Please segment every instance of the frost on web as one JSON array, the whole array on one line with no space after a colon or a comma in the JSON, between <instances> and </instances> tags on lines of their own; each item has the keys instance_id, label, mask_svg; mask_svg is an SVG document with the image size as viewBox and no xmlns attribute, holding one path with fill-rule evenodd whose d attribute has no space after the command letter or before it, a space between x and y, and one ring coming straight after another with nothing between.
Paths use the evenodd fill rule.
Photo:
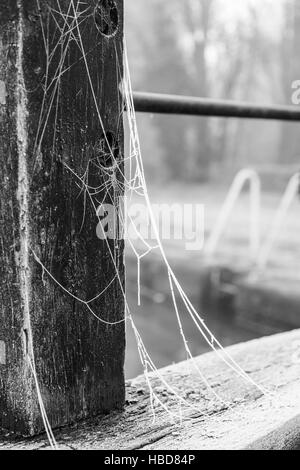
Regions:
<instances>
[{"instance_id":1,"label":"frost on web","mask_svg":"<svg viewBox=\"0 0 300 470\"><path fill-rule=\"evenodd\" d=\"M249 377L216 339L190 301L171 267L163 247L148 193L134 108L129 68L126 50L123 65L120 51L116 50L117 65L120 81L114 84L120 103L119 125L115 133L106 132L103 113L97 99L97 85L91 72L91 52L94 46L90 44L91 50L85 48L82 36L87 20L93 16L99 29L113 41L115 32L111 25L118 20L112 2L108 2L110 6L109 18L103 17L100 10L83 2L71 0L67 9L63 9L61 2L57 0L55 9L48 4L47 19L40 18L46 57L45 75L42 80L43 95L38 127L35 138L34 149L35 162L34 171L38 172L41 165L51 165L51 161L47 163L43 162L42 148L45 136L52 135L52 147L50 151L53 161L59 156L70 185L74 185L78 195L83 196L84 206L82 211L81 230L85 227L87 211L92 212L96 227L98 221L100 229L104 230L100 217L102 207L108 204L115 206L122 224L119 232L113 242L102 235L107 245L113 276L90 298L84 298L81 291L80 282L71 289L67 286L42 262L40 254L31 246L31 252L37 265L41 267L45 289L48 282L53 283L76 302L84 306L86 310L86 315L91 315L108 328L113 328L124 321L132 329L136 339L137 349L144 371L145 378L149 387L151 404L154 420L158 407L168 413L172 422L182 422L191 410L204 414L195 404L188 401L180 392L166 382L151 358L151 351L147 351L141 335L136 326L134 310L128 304L119 260L117 254L127 216L126 207L119 203L124 193L129 200L135 195L145 204L156 241L151 245L143 236L134 220L129 220L136 233L137 243L128 238L129 247L137 258L137 289L138 305L141 301L140 268L144 258L150 255L155 251L165 265L174 312L174 319L187 356L190 360L190 369L199 376L199 383L206 387L208 396L227 407L231 406L224 397L219 396L194 359L184 330L183 317L189 317L199 335L199 340L205 341L220 359L225 367L231 369L237 379L257 388L264 394L269 393ZM91 102L87 112L86 125L93 125L93 119L97 121L101 134L95 145L88 143L82 151L87 158L82 160L81 170L74 166L72 155L61 155L60 142L56 124L61 118L61 108L63 101L61 94L61 84L65 74L79 63L82 67L85 83L91 97ZM117 281L125 304L125 319L111 320L103 316L101 305L103 297ZM30 362L36 385L41 411L50 442L55 446L55 441L46 414L38 384L33 352L32 350ZM167 400L163 401L153 386L153 381L160 382L167 392L169 400L178 402L178 414L171 411ZM123 138L122 119L126 119L129 131L129 149L127 158L117 142ZM77 60L74 64L69 61L70 48L77 50ZM54 128L49 129L49 117L54 117ZM72 127L72 121L63 125ZM49 30L54 31L54 36L50 36ZM40 12L40 0L36 0ZM122 82L122 94L118 91ZM80 246L77 254L80 262ZM84 133L84 128L77 131ZM121 82L124 69L124 77Z\"/></svg>"}]
</instances>

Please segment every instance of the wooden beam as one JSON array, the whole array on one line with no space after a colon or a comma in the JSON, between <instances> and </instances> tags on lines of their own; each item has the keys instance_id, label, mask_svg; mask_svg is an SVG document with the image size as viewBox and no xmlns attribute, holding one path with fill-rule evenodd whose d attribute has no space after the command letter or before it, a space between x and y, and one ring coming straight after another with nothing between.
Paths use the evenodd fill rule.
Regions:
<instances>
[{"instance_id":1,"label":"wooden beam","mask_svg":"<svg viewBox=\"0 0 300 470\"><path fill-rule=\"evenodd\" d=\"M156 418L154 423L147 382L143 376L127 383L127 407L123 414L116 413L100 420L91 420L78 426L60 431L56 437L61 448L83 449L120 450L128 451L133 450L229 450L262 449L293 450L300 449L300 420L299 416L300 370L300 331L294 331L241 344L228 348L227 352L235 359L251 378L269 390L276 397L273 401L232 372L220 361L215 353L208 353L195 359L197 366L206 377L215 392L232 405L227 406L210 393L204 384L192 362L188 361L162 369L160 373L164 380L182 396L193 408L182 407L182 422L172 423L170 416L161 406L155 406ZM170 411L179 415L179 402L171 396L166 386L157 378L150 376L154 392ZM45 448L49 445L45 437L33 441L17 441L6 438L0 438L0 449L34 449Z\"/></svg>"},{"instance_id":2,"label":"wooden beam","mask_svg":"<svg viewBox=\"0 0 300 470\"><path fill-rule=\"evenodd\" d=\"M49 420L53 428L90 416L123 407L125 390L123 369L125 344L124 307L123 291L124 284L123 242L101 240L95 235L98 222L95 210L102 200L117 205L115 185L106 194L107 178L98 164L107 165L107 140L113 148L114 156L122 167L123 143L122 110L119 86L122 79L123 20L123 0L42 1L14 0L0 3L0 308L0 427L22 434L33 434L44 430L37 398L36 387L31 368L34 364ZM84 183L92 187L104 186L102 192L90 196ZM121 180L121 172L115 168L112 172ZM106 324L96 319L91 310L101 319L114 325ZM97 298L87 305L74 297L87 301Z\"/></svg>"}]
</instances>

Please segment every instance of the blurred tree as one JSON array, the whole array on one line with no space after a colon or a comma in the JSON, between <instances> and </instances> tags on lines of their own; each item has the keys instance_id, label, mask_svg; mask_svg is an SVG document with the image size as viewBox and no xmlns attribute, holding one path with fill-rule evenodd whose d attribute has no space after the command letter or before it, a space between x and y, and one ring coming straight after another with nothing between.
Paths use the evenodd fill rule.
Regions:
<instances>
[{"instance_id":1,"label":"blurred tree","mask_svg":"<svg viewBox=\"0 0 300 470\"><path fill-rule=\"evenodd\" d=\"M300 0L244 0L240 3L226 0L127 0L127 35L135 89L159 92L262 102L278 102L284 84L286 92L285 101L290 99L291 77L300 79L300 74L290 70L292 52L296 57L296 48L300 38L299 16ZM261 158L277 160L278 146L278 127L264 125L265 132L256 133L262 128L247 121L236 120L156 116L142 127L142 138L148 144L145 153L151 161L152 172L157 161L158 174L167 174L170 179L194 179L201 181L209 179L212 174L224 176L224 170L233 170L243 164L247 166ZM287 147L291 145L291 134L296 135L289 129L289 133L283 132L280 154L280 161ZM281 49L281 22L283 22L285 39ZM296 151L289 150L289 161ZM278 62L278 48L282 53ZM146 135L148 124L150 132ZM289 124L285 129L294 127Z\"/></svg>"},{"instance_id":2,"label":"blurred tree","mask_svg":"<svg viewBox=\"0 0 300 470\"><path fill-rule=\"evenodd\" d=\"M180 56L181 52L178 47L175 16L176 12L177 1L167 2L163 0L152 0L150 9L148 0L139 0L139 2L133 1L127 3L128 13L132 27L127 29L135 32L134 37L129 38L132 50L139 48L139 54L131 55L137 67L142 70L142 78L134 81L134 88L155 92L178 93L186 88L186 72ZM186 153L183 128L185 119L171 118L164 116L156 116L154 125L157 129L156 136L157 140L152 149L152 153L157 151L157 146L163 149L164 158L161 164L167 166L170 177L178 178L184 173L184 157Z\"/></svg>"},{"instance_id":3,"label":"blurred tree","mask_svg":"<svg viewBox=\"0 0 300 470\"><path fill-rule=\"evenodd\" d=\"M179 2L181 17L184 23L183 28L186 28L186 34L190 33L191 41L190 62L186 70L190 72L189 88L192 95L204 97L211 97L211 92L208 65L208 50L210 46L210 32L213 18L214 0L188 0L188 2ZM192 165L191 163L187 177L202 181L209 179L213 150L210 122L208 119L204 118L200 120L194 120L190 122L189 141L187 147Z\"/></svg>"}]
</instances>

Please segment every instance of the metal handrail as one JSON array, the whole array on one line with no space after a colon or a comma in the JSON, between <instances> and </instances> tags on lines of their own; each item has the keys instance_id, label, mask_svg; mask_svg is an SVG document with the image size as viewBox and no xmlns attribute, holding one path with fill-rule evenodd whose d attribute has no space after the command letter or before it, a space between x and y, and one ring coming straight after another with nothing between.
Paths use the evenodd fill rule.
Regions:
<instances>
[{"instance_id":1,"label":"metal handrail","mask_svg":"<svg viewBox=\"0 0 300 470\"><path fill-rule=\"evenodd\" d=\"M300 110L293 106L260 106L256 104L243 102L219 100L186 96L140 92L133 92L133 99L136 112L198 116L206 116L230 118L263 119L267 120L300 121ZM260 232L261 186L258 174L250 169L239 172L232 185L222 209L218 220L212 232L205 249L205 255L212 256L215 252L220 239L223 233L229 216L246 182L250 182L251 225L250 234L250 251L257 269L264 269L268 262L271 251L276 241L285 216L292 202L299 190L300 173L295 174L290 180L282 199L272 225L270 234L261 248L260 245Z\"/></svg>"},{"instance_id":2,"label":"metal handrail","mask_svg":"<svg viewBox=\"0 0 300 470\"><path fill-rule=\"evenodd\" d=\"M256 263L257 270L262 270L266 268L273 248L278 239L278 237L286 215L295 197L299 195L300 172L298 172L290 178L289 182L281 200L270 230L270 233L263 244L259 252Z\"/></svg>"},{"instance_id":3,"label":"metal handrail","mask_svg":"<svg viewBox=\"0 0 300 470\"><path fill-rule=\"evenodd\" d=\"M249 239L251 258L256 261L260 245L260 222L261 200L261 185L259 176L253 169L242 169L236 176L232 184L222 208L220 214L204 249L204 254L209 257L213 256L217 248L218 244L225 229L228 219L245 184L249 181L250 185L250 228Z\"/></svg>"},{"instance_id":4,"label":"metal handrail","mask_svg":"<svg viewBox=\"0 0 300 470\"><path fill-rule=\"evenodd\" d=\"M185 115L198 116L207 116L231 118L264 119L269 120L300 121L300 109L295 106L266 106L262 106L255 104L243 102L210 99L204 98L173 95L139 92L133 92L133 99L136 112Z\"/></svg>"}]
</instances>

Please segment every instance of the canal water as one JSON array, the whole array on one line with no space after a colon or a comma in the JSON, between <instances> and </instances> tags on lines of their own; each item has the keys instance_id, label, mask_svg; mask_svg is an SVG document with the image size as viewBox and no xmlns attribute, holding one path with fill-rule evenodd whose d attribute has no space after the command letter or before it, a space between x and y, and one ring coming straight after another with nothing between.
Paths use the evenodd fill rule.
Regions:
<instances>
[{"instance_id":1,"label":"canal water","mask_svg":"<svg viewBox=\"0 0 300 470\"><path fill-rule=\"evenodd\" d=\"M137 307L137 292L129 285L127 289L128 300L133 314L134 322L155 365L159 368L188 359L188 357L180 331L174 307L169 299L160 294L153 294L152 299L150 290L142 298L141 306ZM230 312L226 311L207 311L201 315L211 331L224 347L237 343L247 341L261 336L260 330L243 325L237 325ZM142 366L139 357L135 336L128 321L127 328L126 379L134 378L143 372ZM182 321L186 338L193 355L197 356L211 350L204 340L192 321L187 314L182 314Z\"/></svg>"}]
</instances>

